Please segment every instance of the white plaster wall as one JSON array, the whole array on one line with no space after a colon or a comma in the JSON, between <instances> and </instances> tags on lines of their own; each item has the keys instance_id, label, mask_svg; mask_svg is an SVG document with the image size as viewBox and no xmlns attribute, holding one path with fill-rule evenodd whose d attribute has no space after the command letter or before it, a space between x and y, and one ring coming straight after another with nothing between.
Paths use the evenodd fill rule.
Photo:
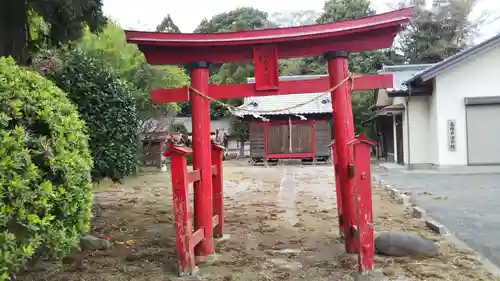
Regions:
<instances>
[{"instance_id":1,"label":"white plaster wall","mask_svg":"<svg viewBox=\"0 0 500 281\"><path fill-rule=\"evenodd\" d=\"M392 103L394 105L401 104L405 104L406 100L406 98L404 97L394 97Z\"/></svg>"},{"instance_id":2,"label":"white plaster wall","mask_svg":"<svg viewBox=\"0 0 500 281\"><path fill-rule=\"evenodd\" d=\"M436 77L434 93L436 100L437 111L436 121L438 153L438 159L437 164L442 165L467 165L466 120L464 97L500 96L500 89L498 86L498 71L500 63L500 45L474 57L464 61ZM456 119L457 146L456 151L448 151L448 145L447 122L450 119Z\"/></svg>"},{"instance_id":3,"label":"white plaster wall","mask_svg":"<svg viewBox=\"0 0 500 281\"><path fill-rule=\"evenodd\" d=\"M440 164L439 163L439 158L438 154L439 152L438 148L437 123L438 110L437 101L437 95L433 93L433 95L429 97L428 103L429 109L429 120L428 151L429 163L436 165ZM434 89L435 87L435 79L434 81Z\"/></svg>"},{"instance_id":4,"label":"white plaster wall","mask_svg":"<svg viewBox=\"0 0 500 281\"><path fill-rule=\"evenodd\" d=\"M414 96L409 99L408 106L406 109L408 111L409 125L409 134L411 137L408 149L408 127L407 113L403 112L403 130L404 164L426 164L430 163L429 150L429 97Z\"/></svg>"}]
</instances>

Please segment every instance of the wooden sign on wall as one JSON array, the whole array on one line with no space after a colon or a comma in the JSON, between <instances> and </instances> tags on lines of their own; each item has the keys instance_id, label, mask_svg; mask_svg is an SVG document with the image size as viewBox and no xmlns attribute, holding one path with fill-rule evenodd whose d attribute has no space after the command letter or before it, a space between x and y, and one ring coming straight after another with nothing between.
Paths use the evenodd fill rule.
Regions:
<instances>
[{"instance_id":1,"label":"wooden sign on wall","mask_svg":"<svg viewBox=\"0 0 500 281\"><path fill-rule=\"evenodd\" d=\"M448 150L451 151L456 151L456 120L452 119L450 120L448 120L448 126L447 124L448 134Z\"/></svg>"}]
</instances>

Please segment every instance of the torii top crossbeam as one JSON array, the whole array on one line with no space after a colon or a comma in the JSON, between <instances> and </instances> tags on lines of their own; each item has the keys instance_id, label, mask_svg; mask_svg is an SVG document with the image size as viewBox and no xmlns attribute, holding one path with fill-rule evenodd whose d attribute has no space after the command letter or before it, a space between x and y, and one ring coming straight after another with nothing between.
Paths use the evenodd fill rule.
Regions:
<instances>
[{"instance_id":1,"label":"torii top crossbeam","mask_svg":"<svg viewBox=\"0 0 500 281\"><path fill-rule=\"evenodd\" d=\"M159 65L176 64L180 65L198 61L204 61L214 63L219 63L250 60L254 57L253 48L259 45L275 45L279 58L303 57L323 54L330 51L338 51L357 52L390 47L396 34L400 31L401 26L409 22L413 12L412 7L357 19L340 21L324 24L295 27L258 30L239 32L232 32L208 34L196 33L166 33L131 31L126 31L127 42L137 44L140 50L144 53L148 63Z\"/></svg>"}]
</instances>

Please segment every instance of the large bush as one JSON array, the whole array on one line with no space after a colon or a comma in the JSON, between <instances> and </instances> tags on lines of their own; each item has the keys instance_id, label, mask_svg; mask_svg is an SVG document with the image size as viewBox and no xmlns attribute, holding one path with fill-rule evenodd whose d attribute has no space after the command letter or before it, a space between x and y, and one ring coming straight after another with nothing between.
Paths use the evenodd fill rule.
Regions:
<instances>
[{"instance_id":1,"label":"large bush","mask_svg":"<svg viewBox=\"0 0 500 281\"><path fill-rule=\"evenodd\" d=\"M120 181L123 177L135 172L138 161L137 156L139 131L138 120L133 88L126 82L120 79L117 73L111 70L104 62L88 55L79 49L76 49L61 56L62 66L55 70L51 75L57 85L67 93L69 98L76 104L81 117L85 120L89 134L89 142L94 160L94 168L92 172L92 178L97 181L103 178L108 177L114 181Z\"/></svg>"},{"instance_id":2,"label":"large bush","mask_svg":"<svg viewBox=\"0 0 500 281\"><path fill-rule=\"evenodd\" d=\"M75 246L79 234L88 231L91 215L91 188L90 175L92 160L88 147L84 123L80 120L76 109L61 90L48 80L37 73L16 66L12 59L0 58L0 280L5 280L31 258L42 253L54 257L59 257Z\"/></svg>"}]
</instances>

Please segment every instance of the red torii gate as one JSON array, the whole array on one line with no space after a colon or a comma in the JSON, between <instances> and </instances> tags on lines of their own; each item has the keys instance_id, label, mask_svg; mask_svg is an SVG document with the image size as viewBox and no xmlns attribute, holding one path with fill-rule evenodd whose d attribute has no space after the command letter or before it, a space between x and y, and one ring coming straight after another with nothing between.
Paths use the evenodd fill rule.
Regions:
<instances>
[{"instance_id":1,"label":"red torii gate","mask_svg":"<svg viewBox=\"0 0 500 281\"><path fill-rule=\"evenodd\" d=\"M392 75L371 75L351 77L348 70L348 52L357 52L390 47L403 25L408 23L413 13L412 7L373 16L318 25L237 32L206 34L196 34L126 31L127 41L138 45L149 64L162 65L168 64L185 65L190 71L192 85L177 89L153 89L152 98L154 103L179 102L189 100L192 107L193 138L193 167L197 176L196 181L177 178L172 172L172 180L178 187L180 181L185 186L190 182L194 182L195 196L194 208L196 239L195 253L198 260L205 260L215 253L213 236L214 216L212 188L212 174L210 127L210 99L218 99L257 96L323 92L331 89L335 137L334 147L336 183L340 231L344 235L346 252L360 254L360 271L373 269L373 227L371 215L371 179L369 165L369 150L364 148L357 150L354 145L367 143L365 137L355 137L351 100L351 90L366 90L392 87ZM279 82L278 59L318 55L322 54L327 58L329 77L316 79ZM209 85L209 63L220 63L252 60L255 64L255 84ZM190 274L194 269L194 257L190 256L191 250L180 254L180 274ZM175 214L177 226L182 228L190 220L180 221L176 218L190 215L184 212ZM178 243L182 243L186 239L190 242L192 233L177 233ZM222 212L218 210L218 222L223 222ZM220 165L218 182L222 182ZM190 153L183 150L180 154ZM180 151L174 148L171 152Z\"/></svg>"}]
</instances>

